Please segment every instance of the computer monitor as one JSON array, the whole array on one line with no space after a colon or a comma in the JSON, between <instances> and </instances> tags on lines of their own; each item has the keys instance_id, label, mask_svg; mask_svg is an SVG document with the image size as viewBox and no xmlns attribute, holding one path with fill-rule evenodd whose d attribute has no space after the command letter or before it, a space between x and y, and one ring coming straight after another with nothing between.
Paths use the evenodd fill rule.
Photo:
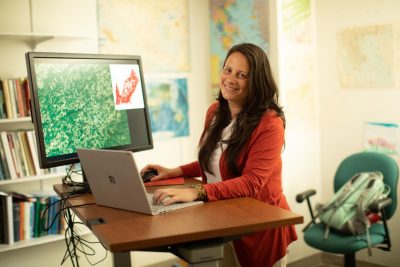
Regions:
<instances>
[{"instance_id":1,"label":"computer monitor","mask_svg":"<svg viewBox=\"0 0 400 267\"><path fill-rule=\"evenodd\" d=\"M140 151L153 148L151 129L143 76L141 58L137 56L89 54L52 53L41 52L27 52L26 57L30 95L31 112L36 136L40 167L47 168L71 164L80 162L75 148L96 148L120 150Z\"/></svg>"}]
</instances>

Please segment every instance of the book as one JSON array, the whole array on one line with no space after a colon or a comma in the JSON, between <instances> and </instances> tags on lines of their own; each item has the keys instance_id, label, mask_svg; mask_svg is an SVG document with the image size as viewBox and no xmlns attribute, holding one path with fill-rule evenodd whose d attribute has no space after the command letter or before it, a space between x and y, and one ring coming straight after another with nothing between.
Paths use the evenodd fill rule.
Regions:
<instances>
[{"instance_id":1,"label":"book","mask_svg":"<svg viewBox=\"0 0 400 267\"><path fill-rule=\"evenodd\" d=\"M35 198L32 202L31 200L30 209L30 222L29 220L30 230L29 236L30 238L34 238L34 234L35 228L34 230L35 222L35 204L36 200Z\"/></svg>"},{"instance_id":2,"label":"book","mask_svg":"<svg viewBox=\"0 0 400 267\"><path fill-rule=\"evenodd\" d=\"M19 240L24 240L25 226L25 201L20 201L19 203L18 201L19 207L19 212L20 222L18 230L19 230Z\"/></svg>"},{"instance_id":3,"label":"book","mask_svg":"<svg viewBox=\"0 0 400 267\"><path fill-rule=\"evenodd\" d=\"M5 101L3 89L3 84L0 80L0 119L7 118L5 105Z\"/></svg>"},{"instance_id":4,"label":"book","mask_svg":"<svg viewBox=\"0 0 400 267\"><path fill-rule=\"evenodd\" d=\"M39 165L39 162L36 147L36 143L34 140L34 131L28 131L27 134L28 143L30 148L30 150L32 157L34 167L36 175L39 175L43 173Z\"/></svg>"},{"instance_id":5,"label":"book","mask_svg":"<svg viewBox=\"0 0 400 267\"><path fill-rule=\"evenodd\" d=\"M13 80L9 79L7 81L10 94L10 102L12 113L11 117L9 118L15 118L17 117L17 113L16 96L16 92Z\"/></svg>"},{"instance_id":6,"label":"book","mask_svg":"<svg viewBox=\"0 0 400 267\"><path fill-rule=\"evenodd\" d=\"M0 244L5 244L6 232L6 203L5 198L1 193L3 192L0 192Z\"/></svg>"},{"instance_id":7,"label":"book","mask_svg":"<svg viewBox=\"0 0 400 267\"><path fill-rule=\"evenodd\" d=\"M36 200L36 198L29 194L16 192L11 192L10 194L12 197L13 205L15 206L15 202L19 204L19 218L14 218L14 231L15 241L20 240L24 240L33 238L33 232L32 228L34 224L32 217L34 214L33 204ZM14 215L18 217L18 214L16 214L18 208L14 207L15 213Z\"/></svg>"},{"instance_id":8,"label":"book","mask_svg":"<svg viewBox=\"0 0 400 267\"><path fill-rule=\"evenodd\" d=\"M6 133L8 142L10 149L12 159L14 168L15 169L16 177L17 178L21 177L21 171L20 162L17 154L16 149L14 145L13 135L10 133Z\"/></svg>"},{"instance_id":9,"label":"book","mask_svg":"<svg viewBox=\"0 0 400 267\"><path fill-rule=\"evenodd\" d=\"M3 244L13 244L14 242L13 218L13 213L12 196L9 194L5 192L0 191L0 198L2 209L2 221L0 222L2 226L3 236Z\"/></svg>"},{"instance_id":10,"label":"book","mask_svg":"<svg viewBox=\"0 0 400 267\"><path fill-rule=\"evenodd\" d=\"M24 230L23 237L24 235L24 240L28 240L32 238L32 230L31 219L31 215L32 205L33 205L31 201L24 201L23 203L25 207L24 208L24 218L23 222L24 226Z\"/></svg>"},{"instance_id":11,"label":"book","mask_svg":"<svg viewBox=\"0 0 400 267\"><path fill-rule=\"evenodd\" d=\"M0 136L0 163L2 167L4 178L4 180L6 180L10 179L10 175L8 167L6 158L5 151L3 147L3 143Z\"/></svg>"},{"instance_id":12,"label":"book","mask_svg":"<svg viewBox=\"0 0 400 267\"><path fill-rule=\"evenodd\" d=\"M13 211L12 215L13 219L13 228L14 242L19 241L20 239L20 206L19 202L17 202L13 201L12 206Z\"/></svg>"},{"instance_id":13,"label":"book","mask_svg":"<svg viewBox=\"0 0 400 267\"><path fill-rule=\"evenodd\" d=\"M25 98L23 94L23 90L21 86L20 81L19 79L14 79L13 82L15 87L16 95L16 103L17 105L18 117L24 117L26 116L25 107Z\"/></svg>"},{"instance_id":14,"label":"book","mask_svg":"<svg viewBox=\"0 0 400 267\"><path fill-rule=\"evenodd\" d=\"M25 156L23 152L21 143L19 137L19 133L17 132L12 132L8 133L12 136L12 139L15 151L16 156L16 160L18 168L20 174L19 177L22 177L27 176L27 165Z\"/></svg>"},{"instance_id":15,"label":"book","mask_svg":"<svg viewBox=\"0 0 400 267\"><path fill-rule=\"evenodd\" d=\"M61 205L60 198L61 197L55 196L51 196L49 199L49 219L49 225L50 229L49 230L49 234L59 234L60 232L60 221L62 218L61 213L59 213Z\"/></svg>"},{"instance_id":16,"label":"book","mask_svg":"<svg viewBox=\"0 0 400 267\"><path fill-rule=\"evenodd\" d=\"M12 153L11 155L11 150L7 135L7 132L3 131L4 132L0 132L0 135L3 146L5 156L7 165L8 165L8 169L10 174L10 179L15 179L17 178L16 169L13 158Z\"/></svg>"},{"instance_id":17,"label":"book","mask_svg":"<svg viewBox=\"0 0 400 267\"><path fill-rule=\"evenodd\" d=\"M33 237L39 237L40 235L40 225L41 227L40 216L41 204L39 199L37 198L35 202L34 203L34 216L33 233L34 231Z\"/></svg>"},{"instance_id":18,"label":"book","mask_svg":"<svg viewBox=\"0 0 400 267\"><path fill-rule=\"evenodd\" d=\"M19 134L19 138L20 142L24 156L25 160L26 160L27 174L28 175L32 176L36 174L34 165L32 157L32 153L31 153L28 141L27 132L25 131L21 131L17 134Z\"/></svg>"},{"instance_id":19,"label":"book","mask_svg":"<svg viewBox=\"0 0 400 267\"><path fill-rule=\"evenodd\" d=\"M35 218L34 225L34 237L40 237L48 234L46 230L45 232L45 228L47 224L48 220L48 212L45 212L48 204L48 200L49 196L47 193L37 193L33 194L36 199L35 206L35 210L34 214Z\"/></svg>"},{"instance_id":20,"label":"book","mask_svg":"<svg viewBox=\"0 0 400 267\"><path fill-rule=\"evenodd\" d=\"M25 103L26 116L30 116L31 115L30 106L30 97L29 84L27 78L23 78L21 81L22 85L22 89L25 99L24 103Z\"/></svg>"},{"instance_id":21,"label":"book","mask_svg":"<svg viewBox=\"0 0 400 267\"><path fill-rule=\"evenodd\" d=\"M8 85L8 81L7 80L3 80L2 83L3 91L4 95L4 99L6 112L6 117L9 118L13 118L12 109L11 103L10 92Z\"/></svg>"},{"instance_id":22,"label":"book","mask_svg":"<svg viewBox=\"0 0 400 267\"><path fill-rule=\"evenodd\" d=\"M0 164L0 181L5 180L5 174L4 176L3 165L1 161ZM3 152L1 151L0 151L1 154ZM0 145L1 147L1 143Z\"/></svg>"},{"instance_id":23,"label":"book","mask_svg":"<svg viewBox=\"0 0 400 267\"><path fill-rule=\"evenodd\" d=\"M146 187L155 186L175 185L185 184L184 183L184 178L182 177L178 177L176 178L166 179L162 180L146 182L144 184Z\"/></svg>"}]
</instances>

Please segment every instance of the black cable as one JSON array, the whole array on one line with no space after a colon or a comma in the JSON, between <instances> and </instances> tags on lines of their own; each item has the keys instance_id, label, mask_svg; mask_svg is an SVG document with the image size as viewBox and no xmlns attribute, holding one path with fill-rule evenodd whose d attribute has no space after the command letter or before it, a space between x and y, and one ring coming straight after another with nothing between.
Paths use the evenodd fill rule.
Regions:
<instances>
[{"instance_id":1,"label":"black cable","mask_svg":"<svg viewBox=\"0 0 400 267\"><path fill-rule=\"evenodd\" d=\"M71 212L70 208L74 208L96 204L94 203L89 203L78 205L71 206L66 204L68 199L78 197L83 194L72 194L74 193L63 196L60 200L62 204L61 205L60 211L58 211L56 216L60 216L61 212L63 212L67 227L66 226L65 233L66 251L62 260L61 265L70 257L73 267L79 267L79 257L78 252L82 253L85 257L90 265L93 266L99 263L104 261L107 257L107 250L101 242L97 241L90 241L83 238L79 235L76 230L75 225L80 224L84 225L84 224L75 220L75 215ZM94 256L97 252L90 246L99 243L102 245L106 252L103 258L96 262L91 262L90 257Z\"/></svg>"},{"instance_id":2,"label":"black cable","mask_svg":"<svg viewBox=\"0 0 400 267\"><path fill-rule=\"evenodd\" d=\"M75 174L82 176L83 175L82 170L73 170L74 164L72 164L68 167L66 167L66 174L62 179L62 183L72 188L73 188L74 191L78 193L90 192L90 188L88 183L86 182L79 182L75 181L72 179L72 175Z\"/></svg>"},{"instance_id":3,"label":"black cable","mask_svg":"<svg viewBox=\"0 0 400 267\"><path fill-rule=\"evenodd\" d=\"M61 214L63 214L63 218L66 223L65 234L64 232L66 247L66 251L62 260L61 265L65 262L70 258L73 267L79 267L79 257L78 252L82 253L85 257L90 265L93 266L99 263L104 261L107 257L107 250L101 242L97 241L90 241L85 239L80 236L76 229L75 225L79 224L84 225L84 224L75 220L75 215L71 212L70 208L76 208L96 204L95 202L71 206L67 204L67 200L78 197L82 196L84 194L78 194L75 192L69 192L65 194L59 199L53 202L49 202L46 206L41 216L40 225L44 230L44 231L48 232L59 219L61 224ZM91 245L100 243L102 245L106 252L103 258L96 262L92 262L89 257L95 256L96 252L91 246ZM60 207L55 214L53 218L49 218L49 223L46 227L45 219L49 217L45 215L49 213L50 208L54 205L58 205L60 202Z\"/></svg>"}]
</instances>

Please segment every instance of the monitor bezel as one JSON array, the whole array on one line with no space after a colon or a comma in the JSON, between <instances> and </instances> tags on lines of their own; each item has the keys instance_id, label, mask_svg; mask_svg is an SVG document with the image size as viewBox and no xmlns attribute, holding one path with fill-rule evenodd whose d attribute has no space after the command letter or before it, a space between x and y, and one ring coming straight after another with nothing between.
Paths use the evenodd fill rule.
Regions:
<instances>
[{"instance_id":1,"label":"monitor bezel","mask_svg":"<svg viewBox=\"0 0 400 267\"><path fill-rule=\"evenodd\" d=\"M79 163L79 158L77 152L56 157L47 157L46 154L40 107L38 93L38 89L36 85L36 75L34 63L36 59L50 58L59 59L84 59L94 60L98 59L102 60L125 61L136 61L139 67L140 78L143 94L145 120L148 142L148 144L140 146L131 145L123 148L117 148L120 150L128 150L134 152L148 150L153 148L153 142L150 122L149 109L147 103L147 99L143 71L143 67L141 57L136 55L124 55L102 54L72 53L40 52L27 52L25 55L27 70L28 75L27 76L30 94L30 102L31 117L35 132L36 140L36 144L40 168L48 168L55 167L77 163ZM116 148L108 148L112 150Z\"/></svg>"}]
</instances>

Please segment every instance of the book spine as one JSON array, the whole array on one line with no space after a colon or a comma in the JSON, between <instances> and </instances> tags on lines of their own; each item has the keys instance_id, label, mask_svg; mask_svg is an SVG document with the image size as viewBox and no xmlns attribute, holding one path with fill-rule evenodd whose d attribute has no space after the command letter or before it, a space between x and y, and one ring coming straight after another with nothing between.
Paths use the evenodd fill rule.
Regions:
<instances>
[{"instance_id":1,"label":"book spine","mask_svg":"<svg viewBox=\"0 0 400 267\"><path fill-rule=\"evenodd\" d=\"M41 219L40 214L40 210L41 210L40 206L41 206L40 200L41 199L37 198L35 203L34 214L34 237L39 237L40 235L41 222L40 219Z\"/></svg>"},{"instance_id":2,"label":"book spine","mask_svg":"<svg viewBox=\"0 0 400 267\"><path fill-rule=\"evenodd\" d=\"M14 238L13 219L13 208L12 197L13 196L9 195L6 197L6 201L7 225L7 231L6 244L13 244L14 242Z\"/></svg>"},{"instance_id":3,"label":"book spine","mask_svg":"<svg viewBox=\"0 0 400 267\"><path fill-rule=\"evenodd\" d=\"M34 140L34 131L28 131L27 134L28 141L30 149L31 155L32 155L33 163L36 175L39 175L43 173L42 169L40 168L38 158L36 146L36 142Z\"/></svg>"},{"instance_id":4,"label":"book spine","mask_svg":"<svg viewBox=\"0 0 400 267\"><path fill-rule=\"evenodd\" d=\"M0 195L0 244L5 244L6 242L6 197L2 195Z\"/></svg>"},{"instance_id":5,"label":"book spine","mask_svg":"<svg viewBox=\"0 0 400 267\"><path fill-rule=\"evenodd\" d=\"M26 161L28 171L28 175L30 175L32 176L36 174L34 165L32 157L32 153L31 153L28 141L27 136L28 133L26 131L22 131L20 132L19 133L20 140L23 150L23 151Z\"/></svg>"},{"instance_id":6,"label":"book spine","mask_svg":"<svg viewBox=\"0 0 400 267\"><path fill-rule=\"evenodd\" d=\"M6 112L5 104L5 100L3 88L3 84L1 80L0 82L0 119L6 118L7 117Z\"/></svg>"},{"instance_id":7,"label":"book spine","mask_svg":"<svg viewBox=\"0 0 400 267\"><path fill-rule=\"evenodd\" d=\"M25 206L24 209L24 233L23 235L25 240L27 240L31 239L32 236L31 235L32 230L31 229L31 212L32 202L28 201L24 201L26 202L23 202Z\"/></svg>"},{"instance_id":8,"label":"book spine","mask_svg":"<svg viewBox=\"0 0 400 267\"><path fill-rule=\"evenodd\" d=\"M29 101L30 103L30 97L29 84L27 78L23 78L22 83L23 92L25 100L25 104L26 116L30 116L31 115L30 106Z\"/></svg>"},{"instance_id":9,"label":"book spine","mask_svg":"<svg viewBox=\"0 0 400 267\"><path fill-rule=\"evenodd\" d=\"M6 112L6 117L9 118L13 118L12 109L11 101L10 90L8 86L8 82L7 80L3 80L2 82L4 95L4 99Z\"/></svg>"},{"instance_id":10,"label":"book spine","mask_svg":"<svg viewBox=\"0 0 400 267\"><path fill-rule=\"evenodd\" d=\"M4 180L8 180L10 179L10 175L7 163L6 155L5 154L4 145L0 136L0 163L2 166L4 176ZM7 143L6 145L8 145Z\"/></svg>"},{"instance_id":11,"label":"book spine","mask_svg":"<svg viewBox=\"0 0 400 267\"><path fill-rule=\"evenodd\" d=\"M7 135L7 132L3 131L4 132L0 132L0 136L3 144L3 148L5 153L6 163L7 163L10 175L10 179L15 179L17 178L16 169L11 152L11 150Z\"/></svg>"},{"instance_id":12,"label":"book spine","mask_svg":"<svg viewBox=\"0 0 400 267\"><path fill-rule=\"evenodd\" d=\"M25 176L29 176L28 164L27 161L23 147L23 144L20 135L21 132L14 132L13 135L14 142L16 149L16 150L18 157L19 163L21 167L21 177Z\"/></svg>"},{"instance_id":13,"label":"book spine","mask_svg":"<svg viewBox=\"0 0 400 267\"><path fill-rule=\"evenodd\" d=\"M16 118L18 113L17 109L16 100L16 92L13 80L9 79L10 80L7 80L10 93L10 100L12 112L12 114L11 118Z\"/></svg>"},{"instance_id":14,"label":"book spine","mask_svg":"<svg viewBox=\"0 0 400 267\"><path fill-rule=\"evenodd\" d=\"M20 207L19 202L14 202L12 203L13 215L13 228L14 242L19 241L20 239Z\"/></svg>"},{"instance_id":15,"label":"book spine","mask_svg":"<svg viewBox=\"0 0 400 267\"><path fill-rule=\"evenodd\" d=\"M5 173L3 167L3 162L1 161L1 157L0 159L0 181L5 180ZM3 153L1 149L2 146L0 142L0 153Z\"/></svg>"},{"instance_id":16,"label":"book spine","mask_svg":"<svg viewBox=\"0 0 400 267\"><path fill-rule=\"evenodd\" d=\"M17 178L21 177L21 168L20 163L17 152L15 146L15 142L12 133L7 133L7 137L10 148L12 158L15 169L16 175Z\"/></svg>"},{"instance_id":17,"label":"book spine","mask_svg":"<svg viewBox=\"0 0 400 267\"><path fill-rule=\"evenodd\" d=\"M19 117L24 117L26 116L25 107L25 99L23 95L23 90L21 86L20 81L19 79L14 79L13 82L15 87L16 93L16 99L18 114Z\"/></svg>"},{"instance_id":18,"label":"book spine","mask_svg":"<svg viewBox=\"0 0 400 267\"><path fill-rule=\"evenodd\" d=\"M34 238L35 236L35 207L36 199L32 201L30 207L30 223L29 221L30 227L30 232L29 234L30 238Z\"/></svg>"}]
</instances>

